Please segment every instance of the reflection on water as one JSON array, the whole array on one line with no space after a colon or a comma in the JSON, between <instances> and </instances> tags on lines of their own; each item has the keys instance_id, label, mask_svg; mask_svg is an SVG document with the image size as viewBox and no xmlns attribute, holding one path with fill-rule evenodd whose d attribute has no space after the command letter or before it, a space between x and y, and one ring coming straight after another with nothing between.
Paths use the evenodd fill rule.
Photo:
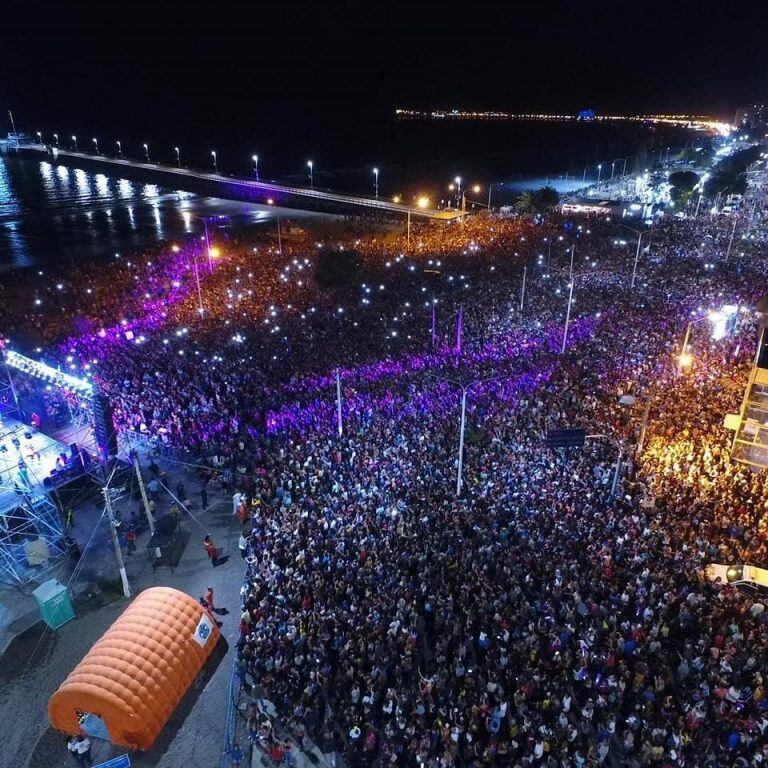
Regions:
<instances>
[{"instance_id":1,"label":"reflection on water","mask_svg":"<svg viewBox=\"0 0 768 768\"><path fill-rule=\"evenodd\" d=\"M275 217L277 209L237 202L196 196L148 184L141 184L79 169L70 169L34 159L5 156L0 158L0 269L15 268L126 251L202 231L201 217L226 215L234 225L253 224ZM291 211L289 215L294 218L313 214Z\"/></svg>"}]
</instances>

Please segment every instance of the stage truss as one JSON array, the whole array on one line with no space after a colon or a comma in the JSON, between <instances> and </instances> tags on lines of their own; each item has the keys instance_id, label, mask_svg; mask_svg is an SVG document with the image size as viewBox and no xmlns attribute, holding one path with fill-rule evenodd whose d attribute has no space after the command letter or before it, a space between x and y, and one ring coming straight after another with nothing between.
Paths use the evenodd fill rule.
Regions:
<instances>
[{"instance_id":1,"label":"stage truss","mask_svg":"<svg viewBox=\"0 0 768 768\"><path fill-rule=\"evenodd\" d=\"M58 390L66 401L74 435L84 435L93 425L93 402L96 392L94 385L7 349L0 343L3 369L0 373L0 580L23 583L38 579L53 568L67 553L66 535L62 510L56 502L54 487L44 482L67 444L22 422L23 417L14 383L13 372L17 371L45 384L47 390Z\"/></svg>"}]
</instances>

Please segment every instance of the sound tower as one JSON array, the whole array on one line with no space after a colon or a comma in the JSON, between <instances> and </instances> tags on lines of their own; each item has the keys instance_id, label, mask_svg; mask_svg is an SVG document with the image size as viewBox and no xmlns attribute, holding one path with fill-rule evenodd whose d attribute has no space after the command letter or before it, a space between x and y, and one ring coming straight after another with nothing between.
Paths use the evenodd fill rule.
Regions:
<instances>
[{"instance_id":1,"label":"sound tower","mask_svg":"<svg viewBox=\"0 0 768 768\"><path fill-rule=\"evenodd\" d=\"M100 455L104 462L111 456L116 456L118 452L117 437L114 426L112 410L108 398L102 394L97 394L93 401L94 427L95 436Z\"/></svg>"}]
</instances>

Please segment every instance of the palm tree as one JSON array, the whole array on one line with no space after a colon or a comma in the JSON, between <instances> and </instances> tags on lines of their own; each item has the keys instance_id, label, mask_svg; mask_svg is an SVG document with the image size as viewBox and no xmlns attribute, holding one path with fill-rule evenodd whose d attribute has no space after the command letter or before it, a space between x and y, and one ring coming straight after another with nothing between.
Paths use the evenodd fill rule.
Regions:
<instances>
[{"instance_id":1,"label":"palm tree","mask_svg":"<svg viewBox=\"0 0 768 768\"><path fill-rule=\"evenodd\" d=\"M530 190L526 190L521 193L514 205L514 209L516 213L527 214L531 214L537 212L538 206L536 196L534 192Z\"/></svg>"}]
</instances>

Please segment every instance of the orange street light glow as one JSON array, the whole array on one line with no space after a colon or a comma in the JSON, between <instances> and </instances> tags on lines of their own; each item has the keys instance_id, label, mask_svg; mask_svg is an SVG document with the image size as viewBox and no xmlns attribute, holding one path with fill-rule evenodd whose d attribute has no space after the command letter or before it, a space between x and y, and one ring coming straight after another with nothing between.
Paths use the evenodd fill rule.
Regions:
<instances>
[{"instance_id":1,"label":"orange street light glow","mask_svg":"<svg viewBox=\"0 0 768 768\"><path fill-rule=\"evenodd\" d=\"M213 247L209 250L209 254L211 258L217 258L220 256L220 252L219 248L215 247Z\"/></svg>"},{"instance_id":2,"label":"orange street light glow","mask_svg":"<svg viewBox=\"0 0 768 768\"><path fill-rule=\"evenodd\" d=\"M681 367L687 367L692 364L693 358L691 354L686 352L680 355L679 362Z\"/></svg>"}]
</instances>

